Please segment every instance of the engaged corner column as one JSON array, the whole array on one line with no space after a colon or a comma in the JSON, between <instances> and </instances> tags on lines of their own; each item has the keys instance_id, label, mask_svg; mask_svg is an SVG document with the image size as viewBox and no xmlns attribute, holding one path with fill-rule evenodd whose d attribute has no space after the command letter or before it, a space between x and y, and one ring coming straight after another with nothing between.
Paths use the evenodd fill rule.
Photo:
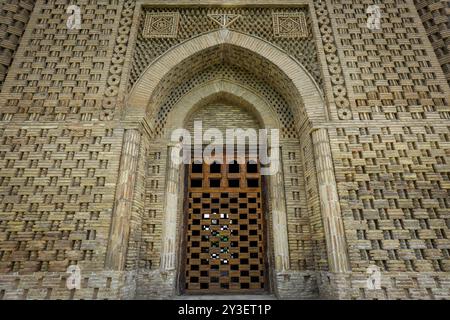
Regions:
<instances>
[{"instance_id":1,"label":"engaged corner column","mask_svg":"<svg viewBox=\"0 0 450 320\"><path fill-rule=\"evenodd\" d=\"M275 267L275 272L282 272L290 269L289 249L287 223L287 217L284 182L283 175L283 166L282 161L281 148L278 148L279 154L278 168L277 172L269 177L271 193L270 194L272 206L272 219L273 229L274 245ZM271 155L274 148L269 148Z\"/></svg>"},{"instance_id":2,"label":"engaged corner column","mask_svg":"<svg viewBox=\"0 0 450 320\"><path fill-rule=\"evenodd\" d=\"M165 197L164 211L165 209L164 225L162 241L160 272L175 270L176 260L176 238L177 228L176 224L177 220L178 196L180 181L180 161L181 157L180 155L182 148L179 144L175 143L173 144L169 144L168 149L167 166L168 170L166 178Z\"/></svg>"},{"instance_id":3,"label":"engaged corner column","mask_svg":"<svg viewBox=\"0 0 450 320\"><path fill-rule=\"evenodd\" d=\"M327 245L327 253L331 272L346 272L350 270L343 221L342 219L333 166L331 149L327 129L319 128L312 131L312 138L314 147L315 161L321 208Z\"/></svg>"},{"instance_id":4,"label":"engaged corner column","mask_svg":"<svg viewBox=\"0 0 450 320\"><path fill-rule=\"evenodd\" d=\"M116 192L115 200L107 252L106 257L105 268L113 270L124 270L130 230L130 224L133 199L137 173L140 144L141 136L138 130L134 129L126 129L124 135Z\"/></svg>"}]
</instances>

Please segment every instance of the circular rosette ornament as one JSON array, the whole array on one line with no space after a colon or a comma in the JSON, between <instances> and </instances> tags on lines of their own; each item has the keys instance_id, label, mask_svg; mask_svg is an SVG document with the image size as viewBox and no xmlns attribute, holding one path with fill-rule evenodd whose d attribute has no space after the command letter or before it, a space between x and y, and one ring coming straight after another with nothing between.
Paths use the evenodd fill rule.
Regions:
<instances>
[{"instance_id":1,"label":"circular rosette ornament","mask_svg":"<svg viewBox=\"0 0 450 320\"><path fill-rule=\"evenodd\" d=\"M338 110L338 116L340 120L350 120L352 119L352 115L351 110L347 108L343 108Z\"/></svg>"}]
</instances>

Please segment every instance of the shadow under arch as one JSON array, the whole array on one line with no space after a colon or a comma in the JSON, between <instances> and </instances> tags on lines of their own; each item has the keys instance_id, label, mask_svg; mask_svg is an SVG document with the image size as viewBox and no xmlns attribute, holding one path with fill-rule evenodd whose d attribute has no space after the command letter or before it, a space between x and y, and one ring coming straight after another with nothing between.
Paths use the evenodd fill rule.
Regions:
<instances>
[{"instance_id":1,"label":"shadow under arch","mask_svg":"<svg viewBox=\"0 0 450 320\"><path fill-rule=\"evenodd\" d=\"M267 101L251 89L241 84L227 80L220 79L214 80L192 90L182 97L174 106L169 114L165 128L165 138L170 139L170 132L176 129L185 127L187 120L198 110L213 100L222 97L245 109L256 116L262 128L269 129L279 129L281 125L276 113Z\"/></svg>"},{"instance_id":2,"label":"shadow under arch","mask_svg":"<svg viewBox=\"0 0 450 320\"><path fill-rule=\"evenodd\" d=\"M261 129L281 129L282 125L277 114L269 102L252 89L239 83L223 79L217 79L194 88L178 100L169 114L164 131L163 139L169 146L176 141L171 141L171 132L178 129L185 128L191 117L204 107L207 107L209 103L224 99L234 105L242 108L255 117ZM184 208L172 206L173 203L179 203L185 196L184 190L175 191L167 187L166 191L165 208L171 208L166 211L166 216L163 225L163 236L160 268L161 272L173 272L178 275L173 285L177 290L179 295L182 291L181 280L185 270L184 260L175 256L182 257L182 253L185 248L184 237L185 230L172 222L179 221ZM277 290L275 275L290 268L287 228L285 221L286 212L282 210L273 210L273 225L267 225L276 244L269 243L269 232L264 239L267 250L267 271L268 290ZM185 177L185 169L177 167L171 169L178 174L168 174L172 176ZM269 196L265 201L272 203L273 196ZM273 195L273 189L268 189L268 194ZM267 182L273 177L267 177ZM273 180L269 184L274 185Z\"/></svg>"}]
</instances>

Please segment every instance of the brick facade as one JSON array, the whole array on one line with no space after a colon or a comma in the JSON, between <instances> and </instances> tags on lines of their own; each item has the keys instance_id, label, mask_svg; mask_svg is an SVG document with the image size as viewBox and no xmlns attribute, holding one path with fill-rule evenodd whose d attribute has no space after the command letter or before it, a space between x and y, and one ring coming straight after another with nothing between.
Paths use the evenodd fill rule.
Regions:
<instances>
[{"instance_id":1,"label":"brick facade","mask_svg":"<svg viewBox=\"0 0 450 320\"><path fill-rule=\"evenodd\" d=\"M445 1L386 0L378 3L382 14L381 31L367 29L367 0L287 0L282 3L267 1L231 1L231 8L220 8L218 0L201 1L198 8L189 7L189 1L78 0L82 15L81 29L68 30L66 26L68 1L42 0L32 2L0 0L0 283L0 299L150 299L171 298L179 294L178 275L182 245L181 210L173 213L176 221L167 221L171 216L166 203L170 175L168 135L178 121L201 118L209 125L222 117L221 126L263 123L281 129L283 196L273 190L274 180L268 180L267 232L271 289L279 298L388 299L450 299L450 104L450 94L445 59L445 31L438 38L435 25L445 25ZM73 291L66 286L69 265L77 265L82 269L81 288ZM366 285L368 266L375 265L381 269L381 289L369 290ZM279 17L304 17L307 29L285 31ZM223 29L210 15L241 15ZM147 25L147 15L164 15L167 24ZM175 248L167 247L167 239L175 239ZM175 195L182 206L182 189Z\"/></svg>"}]
</instances>

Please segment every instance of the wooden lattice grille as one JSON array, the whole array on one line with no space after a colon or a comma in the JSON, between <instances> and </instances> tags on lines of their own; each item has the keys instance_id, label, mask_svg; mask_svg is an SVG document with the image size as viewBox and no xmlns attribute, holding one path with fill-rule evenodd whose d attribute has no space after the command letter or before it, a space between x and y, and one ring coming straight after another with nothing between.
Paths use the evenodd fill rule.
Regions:
<instances>
[{"instance_id":1,"label":"wooden lattice grille","mask_svg":"<svg viewBox=\"0 0 450 320\"><path fill-rule=\"evenodd\" d=\"M265 258L264 247L263 205L261 195L261 179L259 165L248 162L244 164L193 164L189 165L187 206L187 233L185 283L186 292L231 292L238 291L251 292L266 290Z\"/></svg>"}]
</instances>

